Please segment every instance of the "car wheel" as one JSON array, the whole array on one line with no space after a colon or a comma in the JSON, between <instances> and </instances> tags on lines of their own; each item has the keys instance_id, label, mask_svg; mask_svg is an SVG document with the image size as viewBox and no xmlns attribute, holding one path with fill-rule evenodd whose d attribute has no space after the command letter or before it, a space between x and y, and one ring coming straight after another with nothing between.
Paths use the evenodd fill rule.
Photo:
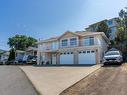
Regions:
<instances>
[{"instance_id":1,"label":"car wheel","mask_svg":"<svg viewBox=\"0 0 127 95\"><path fill-rule=\"evenodd\" d=\"M107 63L104 63L104 65L107 65Z\"/></svg>"},{"instance_id":2,"label":"car wheel","mask_svg":"<svg viewBox=\"0 0 127 95\"><path fill-rule=\"evenodd\" d=\"M119 65L122 65L122 62L120 62Z\"/></svg>"}]
</instances>

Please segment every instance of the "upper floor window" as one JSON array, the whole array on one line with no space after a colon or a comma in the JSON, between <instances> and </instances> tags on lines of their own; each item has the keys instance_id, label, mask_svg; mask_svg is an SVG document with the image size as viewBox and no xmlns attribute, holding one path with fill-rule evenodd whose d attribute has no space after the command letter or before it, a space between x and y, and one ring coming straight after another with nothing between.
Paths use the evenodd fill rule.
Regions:
<instances>
[{"instance_id":1,"label":"upper floor window","mask_svg":"<svg viewBox=\"0 0 127 95\"><path fill-rule=\"evenodd\" d=\"M84 39L84 44L87 45L85 46L94 45L94 37L88 37Z\"/></svg>"},{"instance_id":2,"label":"upper floor window","mask_svg":"<svg viewBox=\"0 0 127 95\"><path fill-rule=\"evenodd\" d=\"M77 44L77 38L71 38L70 41L70 46L76 46Z\"/></svg>"},{"instance_id":3,"label":"upper floor window","mask_svg":"<svg viewBox=\"0 0 127 95\"><path fill-rule=\"evenodd\" d=\"M68 41L69 40L66 39L62 40L61 45L63 46L67 46L68 45Z\"/></svg>"},{"instance_id":4,"label":"upper floor window","mask_svg":"<svg viewBox=\"0 0 127 95\"><path fill-rule=\"evenodd\" d=\"M117 31L116 27L112 27L111 30L111 32L117 32Z\"/></svg>"},{"instance_id":5,"label":"upper floor window","mask_svg":"<svg viewBox=\"0 0 127 95\"><path fill-rule=\"evenodd\" d=\"M110 26L113 25L113 21L111 20L109 21L108 22L109 27Z\"/></svg>"},{"instance_id":6,"label":"upper floor window","mask_svg":"<svg viewBox=\"0 0 127 95\"><path fill-rule=\"evenodd\" d=\"M52 42L52 49L58 49L58 42Z\"/></svg>"}]
</instances>

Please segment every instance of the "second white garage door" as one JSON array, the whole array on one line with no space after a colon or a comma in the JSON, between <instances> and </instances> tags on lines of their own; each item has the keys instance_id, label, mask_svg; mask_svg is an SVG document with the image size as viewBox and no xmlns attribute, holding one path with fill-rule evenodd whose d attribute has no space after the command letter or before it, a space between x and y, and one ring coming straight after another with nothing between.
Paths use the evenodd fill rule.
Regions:
<instances>
[{"instance_id":1,"label":"second white garage door","mask_svg":"<svg viewBox=\"0 0 127 95\"><path fill-rule=\"evenodd\" d=\"M68 52L66 53L62 53L60 56L60 64L74 64L73 59L73 53L72 52Z\"/></svg>"},{"instance_id":2,"label":"second white garage door","mask_svg":"<svg viewBox=\"0 0 127 95\"><path fill-rule=\"evenodd\" d=\"M79 54L79 64L96 64L96 58L95 51L80 51Z\"/></svg>"}]
</instances>

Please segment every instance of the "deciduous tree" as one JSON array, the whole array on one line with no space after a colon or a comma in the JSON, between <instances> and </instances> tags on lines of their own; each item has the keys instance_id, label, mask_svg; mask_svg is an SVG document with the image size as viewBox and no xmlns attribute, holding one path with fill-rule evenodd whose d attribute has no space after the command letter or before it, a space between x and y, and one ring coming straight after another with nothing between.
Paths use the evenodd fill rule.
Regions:
<instances>
[{"instance_id":1,"label":"deciduous tree","mask_svg":"<svg viewBox=\"0 0 127 95\"><path fill-rule=\"evenodd\" d=\"M115 39L115 40L117 44L123 52L126 48L127 44L127 11L123 9L119 12L119 19L117 20L118 26L119 24L118 29L117 35Z\"/></svg>"},{"instance_id":2,"label":"deciduous tree","mask_svg":"<svg viewBox=\"0 0 127 95\"><path fill-rule=\"evenodd\" d=\"M34 45L37 41L36 39L32 37L28 37L24 35L15 35L15 36L8 39L8 43L7 44L11 47L9 48L14 48L16 50L24 50L30 46Z\"/></svg>"}]
</instances>

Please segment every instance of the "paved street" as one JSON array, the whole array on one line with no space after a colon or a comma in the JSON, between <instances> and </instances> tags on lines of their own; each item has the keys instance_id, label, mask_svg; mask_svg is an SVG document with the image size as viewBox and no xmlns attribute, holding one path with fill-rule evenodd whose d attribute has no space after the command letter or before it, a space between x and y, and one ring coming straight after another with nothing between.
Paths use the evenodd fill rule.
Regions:
<instances>
[{"instance_id":1,"label":"paved street","mask_svg":"<svg viewBox=\"0 0 127 95\"><path fill-rule=\"evenodd\" d=\"M75 85L64 91L61 95L127 95L127 66L125 65L123 66L113 66L103 67L95 73L91 75L85 79L82 80Z\"/></svg>"},{"instance_id":2,"label":"paved street","mask_svg":"<svg viewBox=\"0 0 127 95\"><path fill-rule=\"evenodd\" d=\"M0 66L0 95L37 95L37 94L30 82L28 80L24 73L17 67L15 66Z\"/></svg>"}]
</instances>

